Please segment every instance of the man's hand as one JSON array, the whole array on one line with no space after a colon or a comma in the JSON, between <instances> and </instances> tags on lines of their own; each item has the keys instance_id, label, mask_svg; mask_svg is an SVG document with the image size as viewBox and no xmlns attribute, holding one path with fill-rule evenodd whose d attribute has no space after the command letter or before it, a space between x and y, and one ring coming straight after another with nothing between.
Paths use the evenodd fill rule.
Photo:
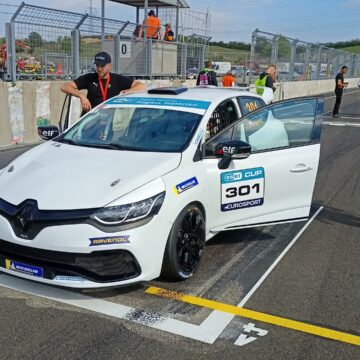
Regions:
<instances>
[{"instance_id":1,"label":"man's hand","mask_svg":"<svg viewBox=\"0 0 360 360\"><path fill-rule=\"evenodd\" d=\"M137 80L134 80L132 85L131 88L121 91L120 94L124 94L128 93L141 91L146 90L146 85L143 83Z\"/></svg>"},{"instance_id":2,"label":"man's hand","mask_svg":"<svg viewBox=\"0 0 360 360\"><path fill-rule=\"evenodd\" d=\"M92 107L91 108L91 104L87 97L85 95L81 95L80 98L82 109L86 111L90 111Z\"/></svg>"}]
</instances>

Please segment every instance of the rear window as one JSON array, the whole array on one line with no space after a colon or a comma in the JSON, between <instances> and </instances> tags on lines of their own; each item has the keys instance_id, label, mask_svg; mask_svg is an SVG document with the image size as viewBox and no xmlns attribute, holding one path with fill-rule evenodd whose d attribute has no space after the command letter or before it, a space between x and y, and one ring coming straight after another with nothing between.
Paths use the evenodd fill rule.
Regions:
<instances>
[{"instance_id":1,"label":"rear window","mask_svg":"<svg viewBox=\"0 0 360 360\"><path fill-rule=\"evenodd\" d=\"M244 116L251 112L256 110L263 106L265 106L265 102L261 99L260 98L248 97L238 97L237 99L241 110L242 116Z\"/></svg>"}]
</instances>

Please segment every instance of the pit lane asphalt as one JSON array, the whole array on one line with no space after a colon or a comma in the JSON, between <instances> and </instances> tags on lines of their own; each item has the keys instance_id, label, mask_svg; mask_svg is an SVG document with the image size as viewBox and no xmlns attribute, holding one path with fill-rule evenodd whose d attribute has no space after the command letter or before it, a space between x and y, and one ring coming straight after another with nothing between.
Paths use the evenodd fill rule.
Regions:
<instances>
[{"instance_id":1,"label":"pit lane asphalt","mask_svg":"<svg viewBox=\"0 0 360 360\"><path fill-rule=\"evenodd\" d=\"M89 312L81 309L0 287L0 359L100 359L169 359L220 359L360 359L360 352L358 347L313 336L242 318L235 318L216 341L211 345L156 330L126 321ZM326 206L323 210L246 304L246 308L301 321L354 334L360 335L360 261L360 184L360 128L324 125L322 137L322 148L318 176L313 201L314 211L321 205ZM183 283L150 282L153 285L236 305L291 240L303 225L299 223L223 233L214 238L207 246L204 261L197 275ZM147 310L171 313L173 317L198 324L209 314L210 310L144 294L145 284L124 289L86 292L86 295ZM270 331L267 335L243 347L234 346L243 325L253 321L257 327ZM360 123L359 92L344 96L341 112L352 115L354 123ZM0 153L0 168L25 150L15 149ZM330 111L335 98L326 99L326 111Z\"/></svg>"}]
</instances>

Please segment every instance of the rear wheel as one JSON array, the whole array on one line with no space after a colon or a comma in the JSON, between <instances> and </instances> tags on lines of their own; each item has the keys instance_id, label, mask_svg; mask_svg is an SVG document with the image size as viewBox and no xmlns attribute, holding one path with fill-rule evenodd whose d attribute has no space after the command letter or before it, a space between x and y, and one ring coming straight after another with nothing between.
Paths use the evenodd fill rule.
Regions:
<instances>
[{"instance_id":1,"label":"rear wheel","mask_svg":"<svg viewBox=\"0 0 360 360\"><path fill-rule=\"evenodd\" d=\"M192 276L197 269L203 254L205 243L205 236L206 232L204 215L198 206L191 204L184 208L175 221L171 230L166 247L165 251L161 277L171 280L184 280Z\"/></svg>"}]
</instances>

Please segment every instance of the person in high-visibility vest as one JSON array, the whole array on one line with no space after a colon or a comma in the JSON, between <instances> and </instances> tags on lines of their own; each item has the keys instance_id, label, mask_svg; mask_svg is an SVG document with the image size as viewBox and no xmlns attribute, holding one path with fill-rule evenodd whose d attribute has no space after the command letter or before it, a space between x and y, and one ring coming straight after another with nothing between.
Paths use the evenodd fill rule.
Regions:
<instances>
[{"instance_id":1,"label":"person in high-visibility vest","mask_svg":"<svg viewBox=\"0 0 360 360\"><path fill-rule=\"evenodd\" d=\"M256 93L261 96L263 95L264 91L264 87L266 87L271 88L275 92L276 88L274 84L276 77L276 66L274 65L269 65L266 71L261 74L260 75L258 79L256 79L255 83L256 89Z\"/></svg>"}]
</instances>

